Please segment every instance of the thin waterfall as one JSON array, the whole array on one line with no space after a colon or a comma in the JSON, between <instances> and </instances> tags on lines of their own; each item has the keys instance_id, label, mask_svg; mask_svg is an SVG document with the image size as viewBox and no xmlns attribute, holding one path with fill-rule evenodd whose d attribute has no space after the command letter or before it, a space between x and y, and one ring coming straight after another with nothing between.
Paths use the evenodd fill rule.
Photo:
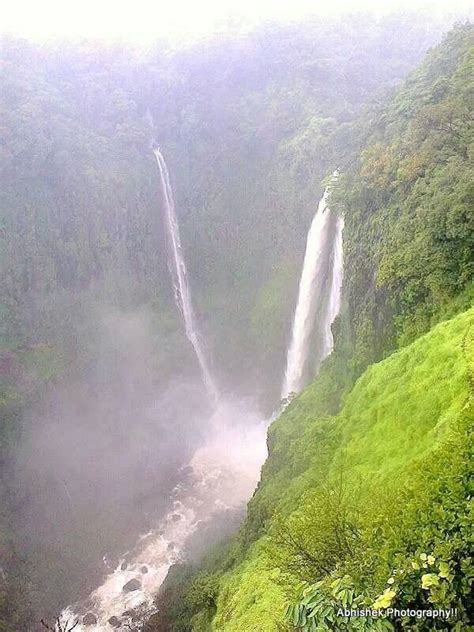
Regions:
<instances>
[{"instance_id":1,"label":"thin waterfall","mask_svg":"<svg viewBox=\"0 0 474 632\"><path fill-rule=\"evenodd\" d=\"M308 361L316 318L318 314L320 336L318 342L318 365L331 353L333 346L331 326L339 311L343 269L342 246L343 218L334 216L328 207L329 186L327 187L320 201L308 234L304 260L293 324L291 340L287 355L287 364L282 391L282 399L286 399L291 393L299 393L305 385ZM337 178L337 172L334 172L333 179Z\"/></svg>"},{"instance_id":2,"label":"thin waterfall","mask_svg":"<svg viewBox=\"0 0 474 632\"><path fill-rule=\"evenodd\" d=\"M174 197L169 174L166 163L160 150L155 148L154 152L158 165L164 202L165 216L169 248L168 264L173 282L175 301L184 321L186 335L193 347L200 366L203 381L209 396L213 403L218 403L218 390L210 369L210 365L203 346L197 325L192 303L186 268L181 245L179 227L175 209Z\"/></svg>"}]
</instances>

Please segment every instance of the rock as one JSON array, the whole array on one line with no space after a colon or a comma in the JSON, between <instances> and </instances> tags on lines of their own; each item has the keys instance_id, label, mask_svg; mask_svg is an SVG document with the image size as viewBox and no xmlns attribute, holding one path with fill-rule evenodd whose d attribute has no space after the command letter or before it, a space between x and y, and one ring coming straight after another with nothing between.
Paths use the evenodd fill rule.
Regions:
<instances>
[{"instance_id":1,"label":"rock","mask_svg":"<svg viewBox=\"0 0 474 632\"><path fill-rule=\"evenodd\" d=\"M136 578L133 578L128 582L124 585L122 590L125 592L132 592L138 590L140 590L142 586L140 580Z\"/></svg>"},{"instance_id":2,"label":"rock","mask_svg":"<svg viewBox=\"0 0 474 632\"><path fill-rule=\"evenodd\" d=\"M115 616L113 616L108 619L109 626L110 625L113 627L117 628L121 626L121 622L119 618Z\"/></svg>"},{"instance_id":3,"label":"rock","mask_svg":"<svg viewBox=\"0 0 474 632\"><path fill-rule=\"evenodd\" d=\"M97 619L96 615L91 612L88 612L83 618L83 624L87 626L89 626L97 624Z\"/></svg>"},{"instance_id":4,"label":"rock","mask_svg":"<svg viewBox=\"0 0 474 632\"><path fill-rule=\"evenodd\" d=\"M144 574L148 573L148 567L145 565L144 565L140 568L140 572L143 574Z\"/></svg>"},{"instance_id":5,"label":"rock","mask_svg":"<svg viewBox=\"0 0 474 632\"><path fill-rule=\"evenodd\" d=\"M180 521L182 519L182 515L181 515L177 513L173 513L171 517L174 522Z\"/></svg>"},{"instance_id":6,"label":"rock","mask_svg":"<svg viewBox=\"0 0 474 632\"><path fill-rule=\"evenodd\" d=\"M171 542L167 544L167 550L171 551L171 550L175 549L175 543Z\"/></svg>"},{"instance_id":7,"label":"rock","mask_svg":"<svg viewBox=\"0 0 474 632\"><path fill-rule=\"evenodd\" d=\"M123 571L126 570L127 566L128 566L127 562L124 561L121 565L120 569Z\"/></svg>"}]
</instances>

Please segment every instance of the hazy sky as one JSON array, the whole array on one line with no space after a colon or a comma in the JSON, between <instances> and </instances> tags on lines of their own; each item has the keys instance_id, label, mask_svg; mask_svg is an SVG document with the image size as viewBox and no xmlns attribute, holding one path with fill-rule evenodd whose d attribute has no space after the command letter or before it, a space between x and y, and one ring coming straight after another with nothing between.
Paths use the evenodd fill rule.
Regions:
<instances>
[{"instance_id":1,"label":"hazy sky","mask_svg":"<svg viewBox=\"0 0 474 632\"><path fill-rule=\"evenodd\" d=\"M34 38L72 38L79 37L120 38L135 41L148 41L168 35L172 37L187 34L201 35L210 32L224 22L230 20L254 23L268 18L287 19L296 19L311 13L336 14L343 12L366 11L385 13L400 9L426 8L431 12L449 12L456 9L468 16L471 12L474 0L368 0L193 0L82 0L7 0L2 9L0 30Z\"/></svg>"}]
</instances>

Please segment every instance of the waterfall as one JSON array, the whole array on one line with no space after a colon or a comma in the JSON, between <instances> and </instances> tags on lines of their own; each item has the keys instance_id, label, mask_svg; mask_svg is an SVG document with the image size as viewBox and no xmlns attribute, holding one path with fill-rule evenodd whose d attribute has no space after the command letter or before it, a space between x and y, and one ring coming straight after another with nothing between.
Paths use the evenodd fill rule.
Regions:
<instances>
[{"instance_id":1,"label":"waterfall","mask_svg":"<svg viewBox=\"0 0 474 632\"><path fill-rule=\"evenodd\" d=\"M184 322L186 335L193 347L200 366L202 378L210 399L215 404L218 400L218 390L209 367L209 362L202 344L193 309L185 262L183 257L180 239L179 226L176 214L172 187L166 163L160 150L155 148L154 152L158 165L163 196L169 252L168 257L168 264L172 278L176 304L182 316Z\"/></svg>"},{"instance_id":2,"label":"waterfall","mask_svg":"<svg viewBox=\"0 0 474 632\"><path fill-rule=\"evenodd\" d=\"M342 236L344 225L344 220L342 216L338 216L335 228L335 232L333 244L332 277L324 321L323 322L321 353L320 362L332 352L334 343L331 326L340 311L342 280L343 282L343 243Z\"/></svg>"},{"instance_id":3,"label":"waterfall","mask_svg":"<svg viewBox=\"0 0 474 632\"><path fill-rule=\"evenodd\" d=\"M299 393L305 385L309 352L316 319L319 320L318 365L331 353L333 345L331 326L339 311L342 280L342 241L343 219L330 211L327 204L329 193L329 187L327 187L320 201L308 233L304 260L290 343L287 356L287 364L282 392L282 399L286 398L292 393ZM332 176L337 178L337 171Z\"/></svg>"}]
</instances>

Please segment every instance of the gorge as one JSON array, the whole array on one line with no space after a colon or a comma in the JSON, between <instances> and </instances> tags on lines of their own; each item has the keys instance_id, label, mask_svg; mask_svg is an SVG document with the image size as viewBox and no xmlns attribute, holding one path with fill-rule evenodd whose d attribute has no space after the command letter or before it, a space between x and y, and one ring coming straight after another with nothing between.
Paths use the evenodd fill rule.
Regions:
<instances>
[{"instance_id":1,"label":"gorge","mask_svg":"<svg viewBox=\"0 0 474 632\"><path fill-rule=\"evenodd\" d=\"M156 528L142 535L132 551L120 558L116 568L84 603L65 609L60 618L61 625L66 628L79 622L74 628L79 631L106 632L113 627L125 626L138 612L141 617L150 617L155 613L154 598L171 566L186 559L187 542L193 534L222 513L241 510L253 492L266 454L265 436L269 422L247 408L245 402L225 402L220 398L209 364L194 313L190 287L179 231L179 227L169 173L160 149L155 149L159 171L165 223L169 247L169 268L177 309L181 315L186 333L198 360L203 382L213 410L210 421L211 434L197 451L184 469L186 476L171 492L172 507ZM319 365L332 351L331 325L338 313L342 280L342 219L332 217L327 205L329 192L326 188L308 233L307 245L301 277L299 295L294 318L294 332L288 353L287 382L293 386L291 393L296 394L304 387L303 375L309 351L308 338L315 327L321 331L316 352ZM316 314L316 302L322 303L323 309ZM291 392L284 392L283 399Z\"/></svg>"},{"instance_id":2,"label":"gorge","mask_svg":"<svg viewBox=\"0 0 474 632\"><path fill-rule=\"evenodd\" d=\"M112 632L213 632L467 630L472 628L470 479L472 475L473 357L473 27L463 16L412 11L389 16L347 15L243 26L232 23L206 37L180 42L31 41L7 34L2 36L0 110L0 630L7 632ZM352 618L343 609L368 609L368 616Z\"/></svg>"}]
</instances>

